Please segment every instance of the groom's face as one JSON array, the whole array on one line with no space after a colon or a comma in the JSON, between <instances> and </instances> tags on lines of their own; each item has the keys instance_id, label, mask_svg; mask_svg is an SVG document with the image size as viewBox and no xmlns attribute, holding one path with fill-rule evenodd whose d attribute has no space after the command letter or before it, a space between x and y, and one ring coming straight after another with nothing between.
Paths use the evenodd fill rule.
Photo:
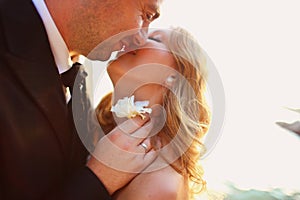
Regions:
<instances>
[{"instance_id":1,"label":"groom's face","mask_svg":"<svg viewBox=\"0 0 300 200\"><path fill-rule=\"evenodd\" d=\"M162 0L107 0L103 1L95 0L91 0L92 3L87 3L88 1L82 4L81 12L77 9L78 17L74 16L75 24L77 24L76 28L74 27L76 31L75 37L71 38L77 49L74 50L86 56L98 45L113 36L118 34L121 36L112 38L107 45L102 45L101 50L97 55L98 55L96 59L101 60L107 60L110 56L112 52L125 48L133 48L130 46L139 46L144 45L147 37L147 33L149 25L152 21L159 17L159 8ZM129 36L120 34L119 33L123 32L131 29Z\"/></svg>"}]
</instances>

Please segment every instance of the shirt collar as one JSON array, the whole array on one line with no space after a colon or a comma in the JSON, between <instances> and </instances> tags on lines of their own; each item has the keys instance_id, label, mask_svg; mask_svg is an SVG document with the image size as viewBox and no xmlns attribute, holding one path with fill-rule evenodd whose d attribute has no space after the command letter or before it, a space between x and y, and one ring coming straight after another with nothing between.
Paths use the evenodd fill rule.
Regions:
<instances>
[{"instance_id":1,"label":"shirt collar","mask_svg":"<svg viewBox=\"0 0 300 200\"><path fill-rule=\"evenodd\" d=\"M32 1L38 12L42 20L46 30L50 44L53 55L60 74L66 71L70 68L72 64L71 59L69 55L69 51L64 40L63 39L54 22L52 18L44 1L45 0L32 0Z\"/></svg>"}]
</instances>

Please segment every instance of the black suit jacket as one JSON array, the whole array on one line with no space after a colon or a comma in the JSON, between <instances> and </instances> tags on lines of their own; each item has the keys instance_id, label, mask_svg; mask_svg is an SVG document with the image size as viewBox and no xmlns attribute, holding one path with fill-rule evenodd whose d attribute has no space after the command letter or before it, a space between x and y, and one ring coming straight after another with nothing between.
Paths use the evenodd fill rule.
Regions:
<instances>
[{"instance_id":1,"label":"black suit jacket","mask_svg":"<svg viewBox=\"0 0 300 200\"><path fill-rule=\"evenodd\" d=\"M44 26L31 0L0 0L0 199L97 199L111 199L102 184L97 178L85 165L87 153L77 136L67 108L61 82L60 76L56 67Z\"/></svg>"}]
</instances>

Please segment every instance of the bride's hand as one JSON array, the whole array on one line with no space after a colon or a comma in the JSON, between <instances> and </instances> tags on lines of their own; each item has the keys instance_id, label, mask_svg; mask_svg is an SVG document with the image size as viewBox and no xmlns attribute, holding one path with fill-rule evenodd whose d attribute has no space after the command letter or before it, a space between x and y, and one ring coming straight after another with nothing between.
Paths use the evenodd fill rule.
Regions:
<instances>
[{"instance_id":1,"label":"bride's hand","mask_svg":"<svg viewBox=\"0 0 300 200\"><path fill-rule=\"evenodd\" d=\"M112 194L117 190L123 187L152 162L157 156L157 152L152 149L150 141L150 138L147 138L153 127L153 120L149 120L149 117L143 120L139 116L124 122L118 126L100 140L97 144L95 150L87 164L87 165L97 176L105 186L109 193Z\"/></svg>"}]
</instances>

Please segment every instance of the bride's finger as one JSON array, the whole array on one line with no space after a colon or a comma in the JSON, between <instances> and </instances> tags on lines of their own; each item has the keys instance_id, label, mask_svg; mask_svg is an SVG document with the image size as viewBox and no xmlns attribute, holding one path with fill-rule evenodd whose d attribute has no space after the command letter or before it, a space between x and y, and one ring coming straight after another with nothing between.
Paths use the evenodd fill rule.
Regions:
<instances>
[{"instance_id":1,"label":"bride's finger","mask_svg":"<svg viewBox=\"0 0 300 200\"><path fill-rule=\"evenodd\" d=\"M141 127L142 126L149 120L149 116L147 114L145 120L138 116L134 118L129 119L118 125L116 129L122 132L123 133L127 134L131 134Z\"/></svg>"},{"instance_id":2,"label":"bride's finger","mask_svg":"<svg viewBox=\"0 0 300 200\"><path fill-rule=\"evenodd\" d=\"M154 124L154 120L152 119L150 120L145 124L141 127L135 131L129 136L133 136L131 137L136 138L138 143L139 143L147 137L153 128Z\"/></svg>"},{"instance_id":3,"label":"bride's finger","mask_svg":"<svg viewBox=\"0 0 300 200\"><path fill-rule=\"evenodd\" d=\"M150 138L147 138L153 127L153 123L151 119L149 122L148 122L143 126L138 129L133 133L131 135L127 134L123 134L119 139L117 143L118 143L120 147L127 150L131 152L138 153L145 153L145 149L147 149L146 153L147 152L153 147L151 147ZM144 141L144 145L143 143Z\"/></svg>"},{"instance_id":4,"label":"bride's finger","mask_svg":"<svg viewBox=\"0 0 300 200\"><path fill-rule=\"evenodd\" d=\"M152 171L156 169L147 170L146 168L148 168L153 161L158 157L159 153L159 151L152 149L150 151L146 153L143 157L144 170L151 172Z\"/></svg>"},{"instance_id":5,"label":"bride's finger","mask_svg":"<svg viewBox=\"0 0 300 200\"><path fill-rule=\"evenodd\" d=\"M152 148L152 147L151 143L150 138L148 138L146 139L140 143L137 147L138 154L139 153L145 153L149 152Z\"/></svg>"}]
</instances>

